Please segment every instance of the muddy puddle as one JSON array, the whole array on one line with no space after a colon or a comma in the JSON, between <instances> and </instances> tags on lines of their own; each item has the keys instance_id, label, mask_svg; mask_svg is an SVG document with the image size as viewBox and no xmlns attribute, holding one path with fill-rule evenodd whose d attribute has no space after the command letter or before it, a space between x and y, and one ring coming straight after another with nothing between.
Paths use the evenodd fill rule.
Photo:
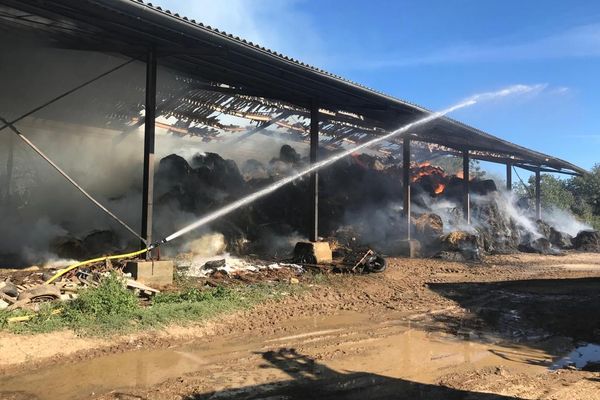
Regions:
<instances>
[{"instance_id":1,"label":"muddy puddle","mask_svg":"<svg viewBox=\"0 0 600 400\"><path fill-rule=\"evenodd\" d=\"M580 345L568 354L553 363L550 369L554 370L568 367L572 367L578 369L590 369L593 367L597 368L600 367L600 345L591 343L586 343Z\"/></svg>"},{"instance_id":2,"label":"muddy puddle","mask_svg":"<svg viewBox=\"0 0 600 400\"><path fill-rule=\"evenodd\" d=\"M110 355L33 371L19 375L0 378L0 398L79 399L113 391L124 391L151 386L192 373L205 374L207 380L215 379L215 385L226 385L233 382L239 387L288 380L300 371L305 375L314 376L328 372L338 374L367 373L394 378L410 379L417 382L432 383L441 375L466 369L509 364L516 368L538 372L545 370L552 364L552 357L543 351L520 346L505 347L499 344L464 340L452 335L439 332L427 332L404 318L376 320L365 314L345 313L335 317L298 319L288 323L280 335L268 337L229 336L206 342L191 343L170 349L142 350ZM275 354L294 354L293 360L287 358L281 364ZM244 365L243 374L228 367Z\"/></svg>"}]
</instances>

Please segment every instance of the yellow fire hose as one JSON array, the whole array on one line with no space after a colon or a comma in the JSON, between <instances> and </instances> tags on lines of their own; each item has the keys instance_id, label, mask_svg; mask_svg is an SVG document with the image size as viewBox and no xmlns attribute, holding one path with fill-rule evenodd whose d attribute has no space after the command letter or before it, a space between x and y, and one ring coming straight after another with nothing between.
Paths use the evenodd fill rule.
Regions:
<instances>
[{"instance_id":1,"label":"yellow fire hose","mask_svg":"<svg viewBox=\"0 0 600 400\"><path fill-rule=\"evenodd\" d=\"M51 283L65 274L77 268L90 264L98 262L116 259L133 257L147 252L150 248L144 249L129 253L102 257L86 260L69 266L59 270L59 271L44 283L48 284Z\"/></svg>"}]
</instances>

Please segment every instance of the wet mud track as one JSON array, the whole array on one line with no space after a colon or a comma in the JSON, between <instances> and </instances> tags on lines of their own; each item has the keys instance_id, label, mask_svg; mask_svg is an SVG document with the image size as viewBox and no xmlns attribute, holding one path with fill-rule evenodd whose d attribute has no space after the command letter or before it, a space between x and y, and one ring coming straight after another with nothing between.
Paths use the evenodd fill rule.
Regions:
<instances>
[{"instance_id":1,"label":"wet mud track","mask_svg":"<svg viewBox=\"0 0 600 400\"><path fill-rule=\"evenodd\" d=\"M530 344L552 337L567 337L576 342L585 341L599 341L600 335L600 278L576 278L572 279L537 279L484 283L454 283L430 284L429 287L436 292L457 302L468 313L461 315L457 320L438 318L439 322L443 322L448 329L462 330L469 329L492 332L512 342L526 342Z\"/></svg>"},{"instance_id":2,"label":"wet mud track","mask_svg":"<svg viewBox=\"0 0 600 400\"><path fill-rule=\"evenodd\" d=\"M0 381L1 386L15 398L60 399L76 399L96 394L108 393L108 398L170 398L159 395L163 386L167 394L176 385L180 391L190 391L186 398L270 398L276 395L285 398L303 398L310 393L321 398L389 398L400 389L407 394L438 394L444 398L452 398L454 390L447 388L438 388L435 382L438 375L448 369L492 367L504 361L500 355L507 348L491 343L473 343L442 332L427 332L419 328L419 323L399 314L396 319L377 320L367 315L351 312L343 312L334 317L304 318L287 322L296 334L263 338L229 336L209 343L181 345L170 349L144 350L110 355L26 373ZM552 360L543 353L522 348L516 360L510 362L517 369L525 359L535 358L548 364ZM154 395L138 389L157 385Z\"/></svg>"},{"instance_id":3,"label":"wet mud track","mask_svg":"<svg viewBox=\"0 0 600 400\"><path fill-rule=\"evenodd\" d=\"M593 368L578 370L600 353L595 345L600 342L598 307L600 303L600 263L594 255L574 255L569 258L496 257L481 266L425 260L395 260L384 275L338 277L299 298L289 298L281 303L265 305L231 319L213 333L176 341L155 341L136 350L110 351L103 355L80 353L75 357L65 356L33 370L19 367L0 378L0 399L74 399L85 398L118 399L300 399L308 398L387 399L600 399L600 374ZM581 351L590 359L582 362Z\"/></svg>"}]
</instances>

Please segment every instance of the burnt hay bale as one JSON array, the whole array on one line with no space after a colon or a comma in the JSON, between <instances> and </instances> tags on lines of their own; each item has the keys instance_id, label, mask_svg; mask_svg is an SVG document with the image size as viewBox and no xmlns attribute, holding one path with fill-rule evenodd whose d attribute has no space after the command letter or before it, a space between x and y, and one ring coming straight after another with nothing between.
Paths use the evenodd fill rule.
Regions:
<instances>
[{"instance_id":1,"label":"burnt hay bale","mask_svg":"<svg viewBox=\"0 0 600 400\"><path fill-rule=\"evenodd\" d=\"M573 240L573 247L578 250L590 252L600 252L600 232L593 230L583 230L578 233Z\"/></svg>"},{"instance_id":2,"label":"burnt hay bale","mask_svg":"<svg viewBox=\"0 0 600 400\"><path fill-rule=\"evenodd\" d=\"M479 238L477 234L465 231L454 231L441 237L441 241L442 249L438 256L451 261L480 261L481 259Z\"/></svg>"}]
</instances>

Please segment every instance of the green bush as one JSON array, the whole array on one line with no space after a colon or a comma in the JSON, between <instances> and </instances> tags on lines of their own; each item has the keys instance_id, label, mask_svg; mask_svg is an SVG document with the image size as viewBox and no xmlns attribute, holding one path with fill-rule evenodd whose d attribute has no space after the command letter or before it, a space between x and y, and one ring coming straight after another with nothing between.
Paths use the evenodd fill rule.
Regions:
<instances>
[{"instance_id":1,"label":"green bush","mask_svg":"<svg viewBox=\"0 0 600 400\"><path fill-rule=\"evenodd\" d=\"M182 292L158 293L153 300L153 304L170 303L180 303L184 302L188 303L193 302L200 302L217 299L224 299L232 295L232 291L224 287L220 286L214 289L202 290L195 288L190 288Z\"/></svg>"},{"instance_id":2,"label":"green bush","mask_svg":"<svg viewBox=\"0 0 600 400\"><path fill-rule=\"evenodd\" d=\"M67 327L82 332L93 334L102 334L112 331L122 331L131 329L131 320L141 308L137 296L125 287L122 278L115 274L110 274L102 279L98 287L85 289L80 292L78 297L72 301L65 303L58 317L62 322L63 327Z\"/></svg>"},{"instance_id":3,"label":"green bush","mask_svg":"<svg viewBox=\"0 0 600 400\"><path fill-rule=\"evenodd\" d=\"M103 279L98 287L86 289L80 292L78 297L69 304L67 308L69 313L78 313L83 314L97 318L104 318L116 315L130 314L136 311L140 308L138 299L134 292L126 288L123 282L122 278L113 273Z\"/></svg>"}]
</instances>

